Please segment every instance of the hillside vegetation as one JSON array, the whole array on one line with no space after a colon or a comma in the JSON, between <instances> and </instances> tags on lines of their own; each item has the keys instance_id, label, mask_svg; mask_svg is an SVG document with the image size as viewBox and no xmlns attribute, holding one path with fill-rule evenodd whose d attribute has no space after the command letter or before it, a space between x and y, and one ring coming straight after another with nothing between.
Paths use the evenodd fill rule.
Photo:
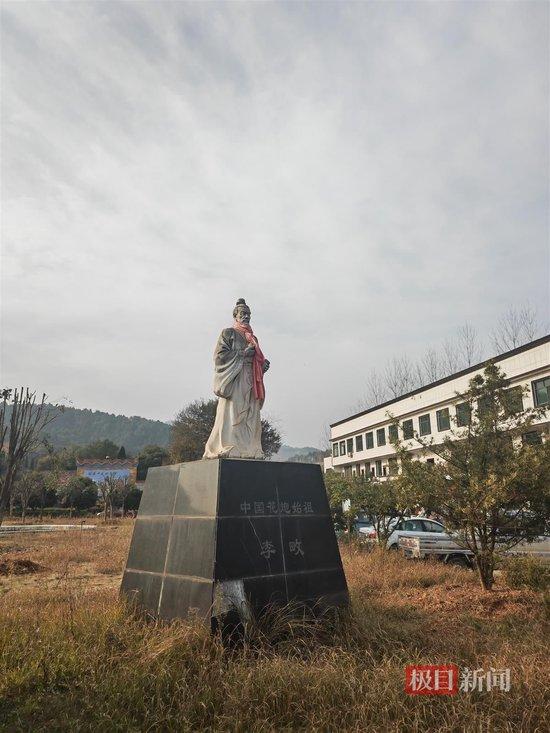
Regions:
<instances>
[{"instance_id":1,"label":"hillside vegetation","mask_svg":"<svg viewBox=\"0 0 550 733\"><path fill-rule=\"evenodd\" d=\"M109 440L118 445L122 445L131 453L135 453L147 445L158 445L164 447L168 446L170 435L170 425L161 421L135 416L130 417L85 409L66 407L47 427L47 432L45 436L54 447L81 446L89 444L99 440ZM12 413L8 404L8 418Z\"/></svg>"},{"instance_id":2,"label":"hillside vegetation","mask_svg":"<svg viewBox=\"0 0 550 733\"><path fill-rule=\"evenodd\" d=\"M75 446L83 446L102 440L109 440L119 446L123 445L128 453L136 454L144 447L150 445L169 447L171 425L161 421L135 416L130 417L108 413L96 410L66 407L48 426L45 437L56 448ZM284 445L272 460L282 461L289 460L295 461L319 462L320 450L310 447L295 447ZM11 407L9 404L7 410L8 420L11 414Z\"/></svg>"}]
</instances>

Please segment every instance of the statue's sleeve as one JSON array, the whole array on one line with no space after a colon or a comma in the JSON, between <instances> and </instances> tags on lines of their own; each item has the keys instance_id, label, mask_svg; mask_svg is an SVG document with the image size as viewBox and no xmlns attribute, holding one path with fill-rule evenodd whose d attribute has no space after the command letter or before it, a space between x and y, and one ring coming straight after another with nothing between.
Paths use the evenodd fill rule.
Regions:
<instances>
[{"instance_id":1,"label":"statue's sleeve","mask_svg":"<svg viewBox=\"0 0 550 733\"><path fill-rule=\"evenodd\" d=\"M214 353L214 392L218 397L231 398L235 382L242 369L243 363L243 350L235 348L235 333L233 329L225 329L220 335Z\"/></svg>"}]
</instances>

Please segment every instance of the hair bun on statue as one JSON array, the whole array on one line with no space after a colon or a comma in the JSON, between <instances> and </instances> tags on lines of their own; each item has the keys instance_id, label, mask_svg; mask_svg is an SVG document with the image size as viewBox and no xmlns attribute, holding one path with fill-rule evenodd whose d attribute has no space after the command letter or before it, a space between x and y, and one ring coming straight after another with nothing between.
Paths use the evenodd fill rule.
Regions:
<instances>
[{"instance_id":1,"label":"hair bun on statue","mask_svg":"<svg viewBox=\"0 0 550 733\"><path fill-rule=\"evenodd\" d=\"M250 309L246 302L244 298L239 298L237 301L235 306L233 310L233 315L234 319L239 311L239 310L243 308L248 310L249 314L250 313Z\"/></svg>"}]
</instances>

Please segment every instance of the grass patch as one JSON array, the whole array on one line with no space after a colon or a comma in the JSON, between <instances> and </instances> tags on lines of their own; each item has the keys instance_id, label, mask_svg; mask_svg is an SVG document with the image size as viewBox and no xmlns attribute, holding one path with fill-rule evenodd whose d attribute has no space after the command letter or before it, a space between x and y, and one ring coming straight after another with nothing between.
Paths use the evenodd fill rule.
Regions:
<instances>
[{"instance_id":1,"label":"grass patch","mask_svg":"<svg viewBox=\"0 0 550 733\"><path fill-rule=\"evenodd\" d=\"M536 591L546 591L550 589L550 566L538 558L529 556L508 557L504 562L504 575L508 586L515 589L522 588L529 588Z\"/></svg>"},{"instance_id":2,"label":"grass patch","mask_svg":"<svg viewBox=\"0 0 550 733\"><path fill-rule=\"evenodd\" d=\"M38 586L23 585L24 579L0 579L6 592L0 594L0 720L8 731L207 731L340 730L406 731L545 731L548 711L546 674L548 650L542 594L529 589L512 590L498 584L492 593L482 593L472 572L438 564L412 563L390 553L342 553L352 598L352 612L335 623L326 619L308 625L281 615L247 630L245 641L239 648L227 648L199 624L142 623L118 598L118 583L128 546L131 524L75 536L41 535L17 540L17 550L4 549L3 557L24 556L47 567ZM403 692L405 664L451 662L472 668L511 668L511 691L459 695L455 697L409 697ZM111 585L94 585L100 578Z\"/></svg>"}]
</instances>

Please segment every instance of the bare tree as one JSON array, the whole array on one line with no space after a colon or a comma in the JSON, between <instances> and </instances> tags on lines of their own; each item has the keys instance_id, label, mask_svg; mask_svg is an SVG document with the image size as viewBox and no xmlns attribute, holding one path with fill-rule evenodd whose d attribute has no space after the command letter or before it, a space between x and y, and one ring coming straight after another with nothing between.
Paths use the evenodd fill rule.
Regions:
<instances>
[{"instance_id":1,"label":"bare tree","mask_svg":"<svg viewBox=\"0 0 550 733\"><path fill-rule=\"evenodd\" d=\"M381 404L388 399L388 394L384 378L374 367L369 373L366 383L366 392L361 409L365 409L371 407Z\"/></svg>"},{"instance_id":2,"label":"bare tree","mask_svg":"<svg viewBox=\"0 0 550 733\"><path fill-rule=\"evenodd\" d=\"M493 345L497 353L501 353L516 348L521 345L530 341L534 340L541 331L541 327L536 310L527 303L524 307L518 307L510 306L503 316L501 316L492 334Z\"/></svg>"},{"instance_id":3,"label":"bare tree","mask_svg":"<svg viewBox=\"0 0 550 733\"><path fill-rule=\"evenodd\" d=\"M113 476L106 476L102 482L97 485L102 497L104 505L104 509L103 513L105 523L107 520L107 512L112 520L113 514L113 502L119 486L119 480Z\"/></svg>"},{"instance_id":4,"label":"bare tree","mask_svg":"<svg viewBox=\"0 0 550 733\"><path fill-rule=\"evenodd\" d=\"M539 320L536 310L528 305L521 309L521 318L523 331L527 342L532 341L540 335L543 329L542 325Z\"/></svg>"},{"instance_id":5,"label":"bare tree","mask_svg":"<svg viewBox=\"0 0 550 733\"><path fill-rule=\"evenodd\" d=\"M414 365L406 355L401 358L401 365L402 387L403 391L402 394L413 390L417 386Z\"/></svg>"},{"instance_id":6,"label":"bare tree","mask_svg":"<svg viewBox=\"0 0 550 733\"><path fill-rule=\"evenodd\" d=\"M386 365L384 372L384 382L387 390L392 397L396 398L412 390L415 382L413 366L406 355L399 357L393 357Z\"/></svg>"},{"instance_id":7,"label":"bare tree","mask_svg":"<svg viewBox=\"0 0 550 733\"><path fill-rule=\"evenodd\" d=\"M0 389L0 397L2 401L0 411L0 437L2 441L0 449L5 455L3 460L5 465L0 478L0 526L6 508L10 500L11 493L19 471L26 456L40 444L42 432L47 425L57 417L59 406L51 406L46 403L46 394L38 403L36 392L31 392L28 388ZM8 414L11 410L8 422Z\"/></svg>"},{"instance_id":8,"label":"bare tree","mask_svg":"<svg viewBox=\"0 0 550 733\"><path fill-rule=\"evenodd\" d=\"M415 383L415 387L423 387L428 381L426 377L425 368L424 370L423 360L419 360L415 365L414 370Z\"/></svg>"},{"instance_id":9,"label":"bare tree","mask_svg":"<svg viewBox=\"0 0 550 733\"><path fill-rule=\"evenodd\" d=\"M122 514L123 519L125 515L125 506L126 500L128 496L135 487L135 482L128 477L124 478L118 479L118 484L115 492L116 494L116 498L121 500ZM112 513L112 507L111 510Z\"/></svg>"},{"instance_id":10,"label":"bare tree","mask_svg":"<svg viewBox=\"0 0 550 733\"><path fill-rule=\"evenodd\" d=\"M517 309L510 307L506 313L500 318L492 335L494 348L498 354L515 348L520 345L522 338L522 327L520 315Z\"/></svg>"},{"instance_id":11,"label":"bare tree","mask_svg":"<svg viewBox=\"0 0 550 733\"><path fill-rule=\"evenodd\" d=\"M438 380L442 375L441 358L435 349L429 348L423 357L421 363L421 369L424 377L423 384L434 382Z\"/></svg>"},{"instance_id":12,"label":"bare tree","mask_svg":"<svg viewBox=\"0 0 550 733\"><path fill-rule=\"evenodd\" d=\"M4 453L3 452L7 434L8 428L7 411L7 407L11 397L12 389L0 389L0 460L3 460ZM0 463L0 477L3 473L3 463Z\"/></svg>"},{"instance_id":13,"label":"bare tree","mask_svg":"<svg viewBox=\"0 0 550 733\"><path fill-rule=\"evenodd\" d=\"M482 349L477 330L467 322L459 328L457 332L456 344L459 363L461 367L468 367L481 361Z\"/></svg>"},{"instance_id":14,"label":"bare tree","mask_svg":"<svg viewBox=\"0 0 550 733\"><path fill-rule=\"evenodd\" d=\"M331 429L329 424L324 424L321 434L320 438L320 442L321 448L327 455L330 454L332 442L331 441Z\"/></svg>"},{"instance_id":15,"label":"bare tree","mask_svg":"<svg viewBox=\"0 0 550 733\"><path fill-rule=\"evenodd\" d=\"M446 376L455 373L459 368L459 358L457 345L453 339L446 339L443 345L443 371Z\"/></svg>"}]
</instances>

